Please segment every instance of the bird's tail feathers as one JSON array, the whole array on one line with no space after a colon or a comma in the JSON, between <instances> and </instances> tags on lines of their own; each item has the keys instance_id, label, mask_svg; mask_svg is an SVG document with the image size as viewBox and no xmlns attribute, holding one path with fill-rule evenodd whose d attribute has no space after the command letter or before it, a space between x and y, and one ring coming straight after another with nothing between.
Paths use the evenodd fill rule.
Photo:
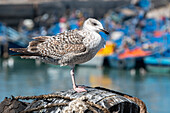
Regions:
<instances>
[{"instance_id":1,"label":"bird's tail feathers","mask_svg":"<svg viewBox=\"0 0 170 113\"><path fill-rule=\"evenodd\" d=\"M19 53L28 53L27 49L25 48L10 48L9 50Z\"/></svg>"},{"instance_id":2,"label":"bird's tail feathers","mask_svg":"<svg viewBox=\"0 0 170 113\"><path fill-rule=\"evenodd\" d=\"M30 52L26 49L28 48L10 48L9 50L19 53L20 54L10 55L13 56L39 56L39 54L37 52L33 53Z\"/></svg>"}]
</instances>

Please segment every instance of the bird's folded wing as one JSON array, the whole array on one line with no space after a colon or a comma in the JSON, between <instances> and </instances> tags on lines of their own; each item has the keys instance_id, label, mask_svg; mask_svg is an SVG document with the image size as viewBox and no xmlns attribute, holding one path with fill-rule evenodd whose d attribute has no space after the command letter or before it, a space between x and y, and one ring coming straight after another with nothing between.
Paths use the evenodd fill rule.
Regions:
<instances>
[{"instance_id":1,"label":"bird's folded wing","mask_svg":"<svg viewBox=\"0 0 170 113\"><path fill-rule=\"evenodd\" d=\"M61 33L55 36L45 36L37 37L33 38L36 40L30 42L28 47L27 48L28 52L33 53L40 53L38 54L42 56L55 57L60 57L68 53L71 53L78 54L82 52L86 51L86 48L83 43L83 39L86 38L78 34L78 30L71 30L63 33Z\"/></svg>"}]
</instances>

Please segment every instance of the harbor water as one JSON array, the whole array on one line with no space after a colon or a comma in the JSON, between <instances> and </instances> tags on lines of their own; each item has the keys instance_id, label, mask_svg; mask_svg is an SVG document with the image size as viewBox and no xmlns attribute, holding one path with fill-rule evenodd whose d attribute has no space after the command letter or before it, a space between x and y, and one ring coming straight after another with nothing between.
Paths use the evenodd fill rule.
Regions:
<instances>
[{"instance_id":1,"label":"harbor water","mask_svg":"<svg viewBox=\"0 0 170 113\"><path fill-rule=\"evenodd\" d=\"M170 111L169 106L170 100L169 96L170 92L170 77L168 74L156 73L150 73L148 72L142 75L132 73L132 70L122 70L110 68L102 67L102 68L78 66L76 68L76 79L78 84L95 87L95 86L99 86L107 88L125 93L139 98L144 101L150 113L169 113ZM57 91L67 90L72 88L72 84L69 72L71 68L67 67L61 67L47 64L43 64L39 62L35 62L34 60L25 60L18 57L12 57L8 59L0 59L0 102L6 97L10 97L11 95L16 96L26 96L46 94L51 93Z\"/></svg>"}]
</instances>

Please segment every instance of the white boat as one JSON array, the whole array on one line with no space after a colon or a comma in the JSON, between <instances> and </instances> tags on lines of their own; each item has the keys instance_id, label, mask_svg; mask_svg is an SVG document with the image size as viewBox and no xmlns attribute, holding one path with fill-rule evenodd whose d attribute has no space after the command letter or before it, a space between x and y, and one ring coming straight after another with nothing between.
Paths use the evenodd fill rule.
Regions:
<instances>
[{"instance_id":1,"label":"white boat","mask_svg":"<svg viewBox=\"0 0 170 113\"><path fill-rule=\"evenodd\" d=\"M104 56L95 56L94 58L87 62L80 64L82 66L89 66L102 67L104 62Z\"/></svg>"}]
</instances>

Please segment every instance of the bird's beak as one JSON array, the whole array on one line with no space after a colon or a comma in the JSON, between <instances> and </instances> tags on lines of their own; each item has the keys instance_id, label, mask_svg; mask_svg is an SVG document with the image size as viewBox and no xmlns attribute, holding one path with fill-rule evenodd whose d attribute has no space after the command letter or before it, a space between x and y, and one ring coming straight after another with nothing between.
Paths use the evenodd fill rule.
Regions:
<instances>
[{"instance_id":1,"label":"bird's beak","mask_svg":"<svg viewBox=\"0 0 170 113\"><path fill-rule=\"evenodd\" d=\"M109 32L103 29L100 29L100 31L101 31L108 35L109 33Z\"/></svg>"}]
</instances>

